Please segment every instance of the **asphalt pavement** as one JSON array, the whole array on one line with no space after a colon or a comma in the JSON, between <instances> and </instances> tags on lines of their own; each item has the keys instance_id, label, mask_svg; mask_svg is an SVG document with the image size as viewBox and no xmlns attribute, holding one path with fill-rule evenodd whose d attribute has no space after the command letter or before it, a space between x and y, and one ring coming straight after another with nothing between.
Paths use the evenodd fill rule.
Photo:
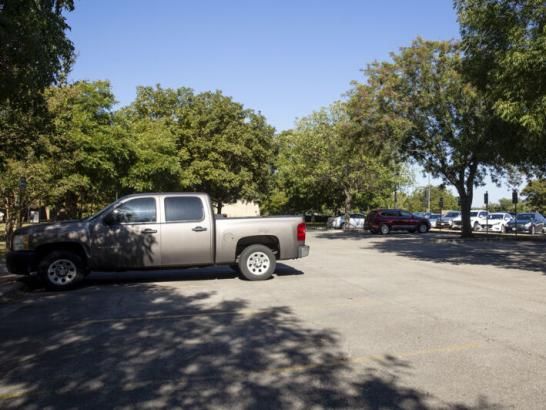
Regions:
<instances>
[{"instance_id":1,"label":"asphalt pavement","mask_svg":"<svg viewBox=\"0 0 546 410\"><path fill-rule=\"evenodd\" d=\"M238 279L229 266L171 271L92 274L79 290L57 293L35 290L11 302L0 304L0 408L238 408L501 409L545 409L546 397L546 243L475 239L467 240L439 232L424 235L396 234L385 236L327 231L307 234L312 253L308 258L280 263L276 277L265 282L249 282Z\"/></svg>"}]
</instances>

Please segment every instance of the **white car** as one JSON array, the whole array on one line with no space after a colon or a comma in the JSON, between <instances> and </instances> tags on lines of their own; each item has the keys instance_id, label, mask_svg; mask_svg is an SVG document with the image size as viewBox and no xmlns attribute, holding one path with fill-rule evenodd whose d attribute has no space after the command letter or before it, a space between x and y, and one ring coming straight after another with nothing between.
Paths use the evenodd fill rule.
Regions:
<instances>
[{"instance_id":1,"label":"white car","mask_svg":"<svg viewBox=\"0 0 546 410\"><path fill-rule=\"evenodd\" d=\"M500 212L498 213L492 213L488 215L487 221L487 225L486 225L488 229L494 232L502 232L502 233L506 232L506 225L514 218L508 213L504 213Z\"/></svg>"},{"instance_id":2,"label":"white car","mask_svg":"<svg viewBox=\"0 0 546 410\"><path fill-rule=\"evenodd\" d=\"M484 210L471 210L470 214L471 226L473 231L477 231L485 229L487 222L487 218L488 212ZM462 229L462 215L460 215L453 219L453 229Z\"/></svg>"},{"instance_id":3,"label":"white car","mask_svg":"<svg viewBox=\"0 0 546 410\"><path fill-rule=\"evenodd\" d=\"M365 217L363 214L350 214L349 223L348 229L363 229L364 225ZM343 229L345 226L345 218L344 214L339 216L328 219L328 226L335 229Z\"/></svg>"}]
</instances>

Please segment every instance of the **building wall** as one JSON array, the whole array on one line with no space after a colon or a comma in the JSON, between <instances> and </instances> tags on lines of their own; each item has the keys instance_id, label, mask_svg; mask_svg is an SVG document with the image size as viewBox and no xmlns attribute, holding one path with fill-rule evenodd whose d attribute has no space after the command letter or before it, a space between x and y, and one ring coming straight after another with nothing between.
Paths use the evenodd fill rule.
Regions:
<instances>
[{"instance_id":1,"label":"building wall","mask_svg":"<svg viewBox=\"0 0 546 410\"><path fill-rule=\"evenodd\" d=\"M228 217L243 217L260 216L260 212L259 205L253 202L248 202L240 200L233 204L227 204L222 207L222 213Z\"/></svg>"}]
</instances>

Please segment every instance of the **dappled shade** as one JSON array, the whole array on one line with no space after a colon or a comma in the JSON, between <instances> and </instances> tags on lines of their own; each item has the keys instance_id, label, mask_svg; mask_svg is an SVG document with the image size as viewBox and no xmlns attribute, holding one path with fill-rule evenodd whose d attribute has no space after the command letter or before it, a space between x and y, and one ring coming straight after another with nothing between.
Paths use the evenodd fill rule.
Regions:
<instances>
[{"instance_id":1,"label":"dappled shade","mask_svg":"<svg viewBox=\"0 0 546 410\"><path fill-rule=\"evenodd\" d=\"M93 286L70 293L35 294L36 299L19 309L17 315L5 315L0 323L0 385L3 390L0 400L1 408L47 407L82 407L109 408L117 406L204 408L224 406L231 408L291 408L298 407L420 409L429 408L428 400L434 398L429 394L401 385L398 375L411 373L411 363L386 355L383 359L369 361L367 369L354 369L348 356L342 351L338 334L333 330L309 328L287 306L279 306L254 310L242 299L217 301L213 292L196 292L188 296L158 285L130 285ZM479 399L479 408L488 408L487 400ZM455 403L454 408L467 408Z\"/></svg>"}]
</instances>

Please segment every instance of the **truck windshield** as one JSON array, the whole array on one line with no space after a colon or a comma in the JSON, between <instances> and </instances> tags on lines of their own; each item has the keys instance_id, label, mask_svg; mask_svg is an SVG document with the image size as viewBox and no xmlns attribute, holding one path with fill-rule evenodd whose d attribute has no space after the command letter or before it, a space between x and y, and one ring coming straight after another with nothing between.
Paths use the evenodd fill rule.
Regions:
<instances>
[{"instance_id":1,"label":"truck windshield","mask_svg":"<svg viewBox=\"0 0 546 410\"><path fill-rule=\"evenodd\" d=\"M116 201L110 204L96 213L84 219L84 221L90 221L94 220L100 216L108 212L116 206L119 202L119 200Z\"/></svg>"}]
</instances>

